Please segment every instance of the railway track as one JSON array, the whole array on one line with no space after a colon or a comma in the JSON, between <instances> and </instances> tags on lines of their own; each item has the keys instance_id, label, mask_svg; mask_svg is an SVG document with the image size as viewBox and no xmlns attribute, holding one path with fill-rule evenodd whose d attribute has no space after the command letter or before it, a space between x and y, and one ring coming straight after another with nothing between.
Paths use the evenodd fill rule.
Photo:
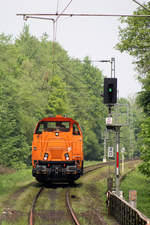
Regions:
<instances>
[{"instance_id":1,"label":"railway track","mask_svg":"<svg viewBox=\"0 0 150 225\"><path fill-rule=\"evenodd\" d=\"M70 194L69 189L66 193L66 199L67 207L69 210L70 216L71 214L72 219L75 224L76 225L80 225L80 224L71 206L70 202L70 198L69 197Z\"/></svg>"},{"instance_id":2,"label":"railway track","mask_svg":"<svg viewBox=\"0 0 150 225\"><path fill-rule=\"evenodd\" d=\"M69 217L71 217L73 223L77 225L81 225L80 224L71 206L70 199L70 188L66 188L65 192L66 208L67 211L69 215ZM42 186L37 193L33 201L31 209L29 215L29 220L28 224L31 225L35 225L35 212L37 200L38 200L42 193L45 188L46 187ZM103 167L107 165L109 163L101 163L97 164L93 166L89 166L84 168L84 175L95 170Z\"/></svg>"},{"instance_id":3,"label":"railway track","mask_svg":"<svg viewBox=\"0 0 150 225\"><path fill-rule=\"evenodd\" d=\"M33 203L30 211L29 218L29 225L34 225L34 212L36 204L36 203L44 188L44 186L42 186L37 193L33 201Z\"/></svg>"},{"instance_id":4,"label":"railway track","mask_svg":"<svg viewBox=\"0 0 150 225\"><path fill-rule=\"evenodd\" d=\"M87 174L88 173L103 167L108 165L110 163L107 162L105 163L99 163L95 165L84 167L84 171L83 175Z\"/></svg>"},{"instance_id":5,"label":"railway track","mask_svg":"<svg viewBox=\"0 0 150 225\"><path fill-rule=\"evenodd\" d=\"M67 215L68 218L66 219L69 220L71 216L72 224L79 225L81 225L80 224L71 206L70 197L70 193L71 187L67 186L66 185L65 192L65 199L66 205L65 203ZM33 201L31 209L29 215L29 221L28 225L35 225L35 212L37 201L41 195L44 189L46 189L46 187L44 186L42 186L37 193ZM84 167L84 171L83 175L87 175L86 174L96 170L100 168L102 168L108 165L109 164L111 165L115 163L113 162L108 162L104 163L99 163L95 165ZM54 189L50 187L50 190L47 189L49 193ZM60 194L64 195L64 192ZM73 185L72 187L74 187Z\"/></svg>"},{"instance_id":6,"label":"railway track","mask_svg":"<svg viewBox=\"0 0 150 225\"><path fill-rule=\"evenodd\" d=\"M66 189L65 193L66 205L66 209L69 215L69 218L71 215L72 222L77 225L81 225L80 224L71 206L70 199L70 188L69 188L67 189ZM36 206L36 204L38 199L42 193L45 187L43 186L42 186L37 193L33 201L33 203L30 211L29 218L29 223L27 224L31 225L35 225L35 214L34 216L35 212L34 214Z\"/></svg>"}]
</instances>

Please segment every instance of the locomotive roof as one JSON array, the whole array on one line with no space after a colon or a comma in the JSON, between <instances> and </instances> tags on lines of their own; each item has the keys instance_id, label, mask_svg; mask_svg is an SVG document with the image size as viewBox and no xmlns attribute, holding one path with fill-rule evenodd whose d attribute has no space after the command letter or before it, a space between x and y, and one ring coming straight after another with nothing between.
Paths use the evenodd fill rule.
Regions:
<instances>
[{"instance_id":1,"label":"locomotive roof","mask_svg":"<svg viewBox=\"0 0 150 225\"><path fill-rule=\"evenodd\" d=\"M67 121L78 124L79 123L71 118L67 118L60 115L55 116L57 117L48 117L44 118L38 122L47 121Z\"/></svg>"}]
</instances>

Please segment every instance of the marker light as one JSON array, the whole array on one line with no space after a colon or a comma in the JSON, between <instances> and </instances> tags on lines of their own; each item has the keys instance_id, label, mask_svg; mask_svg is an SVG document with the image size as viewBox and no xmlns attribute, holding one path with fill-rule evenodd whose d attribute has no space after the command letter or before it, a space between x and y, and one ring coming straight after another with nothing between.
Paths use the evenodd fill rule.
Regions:
<instances>
[{"instance_id":1,"label":"marker light","mask_svg":"<svg viewBox=\"0 0 150 225\"><path fill-rule=\"evenodd\" d=\"M48 153L45 153L44 156L44 160L47 160L48 158Z\"/></svg>"},{"instance_id":2,"label":"marker light","mask_svg":"<svg viewBox=\"0 0 150 225\"><path fill-rule=\"evenodd\" d=\"M68 153L64 153L66 154L64 155L67 161L68 159L69 161L69 154Z\"/></svg>"}]
</instances>

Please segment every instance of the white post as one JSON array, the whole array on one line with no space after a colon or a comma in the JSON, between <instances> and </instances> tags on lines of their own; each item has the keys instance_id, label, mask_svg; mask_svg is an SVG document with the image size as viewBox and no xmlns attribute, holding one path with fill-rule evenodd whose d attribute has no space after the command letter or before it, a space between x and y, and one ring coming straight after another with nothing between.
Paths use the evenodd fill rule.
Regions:
<instances>
[{"instance_id":1,"label":"white post","mask_svg":"<svg viewBox=\"0 0 150 225\"><path fill-rule=\"evenodd\" d=\"M129 190L129 203L132 207L137 208L137 191L135 190Z\"/></svg>"},{"instance_id":2,"label":"white post","mask_svg":"<svg viewBox=\"0 0 150 225\"><path fill-rule=\"evenodd\" d=\"M106 135L106 131L105 129L104 140L104 153L103 162L106 162L107 161L106 156L106 137L107 139Z\"/></svg>"},{"instance_id":3,"label":"white post","mask_svg":"<svg viewBox=\"0 0 150 225\"><path fill-rule=\"evenodd\" d=\"M124 173L124 153L122 153L122 173Z\"/></svg>"},{"instance_id":4,"label":"white post","mask_svg":"<svg viewBox=\"0 0 150 225\"><path fill-rule=\"evenodd\" d=\"M125 149L124 146L121 150L122 156L122 173L124 173L124 157Z\"/></svg>"},{"instance_id":5,"label":"white post","mask_svg":"<svg viewBox=\"0 0 150 225\"><path fill-rule=\"evenodd\" d=\"M120 126L119 126L117 127L116 128L116 193L119 197L120 194L119 185L120 187L119 182L120 173L119 168L119 150L120 136Z\"/></svg>"}]
</instances>

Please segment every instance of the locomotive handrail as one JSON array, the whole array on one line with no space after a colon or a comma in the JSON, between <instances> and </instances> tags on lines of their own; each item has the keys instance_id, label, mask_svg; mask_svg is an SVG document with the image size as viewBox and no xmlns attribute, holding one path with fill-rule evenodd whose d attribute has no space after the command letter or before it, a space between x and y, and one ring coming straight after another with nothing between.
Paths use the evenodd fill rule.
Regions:
<instances>
[{"instance_id":1,"label":"locomotive handrail","mask_svg":"<svg viewBox=\"0 0 150 225\"><path fill-rule=\"evenodd\" d=\"M109 191L108 192L108 202L107 200L108 206L108 214L114 217L116 217L115 218L119 224L124 225L146 225L150 224L150 219L149 219L138 210L130 205L128 202L116 195L116 194Z\"/></svg>"}]
</instances>

